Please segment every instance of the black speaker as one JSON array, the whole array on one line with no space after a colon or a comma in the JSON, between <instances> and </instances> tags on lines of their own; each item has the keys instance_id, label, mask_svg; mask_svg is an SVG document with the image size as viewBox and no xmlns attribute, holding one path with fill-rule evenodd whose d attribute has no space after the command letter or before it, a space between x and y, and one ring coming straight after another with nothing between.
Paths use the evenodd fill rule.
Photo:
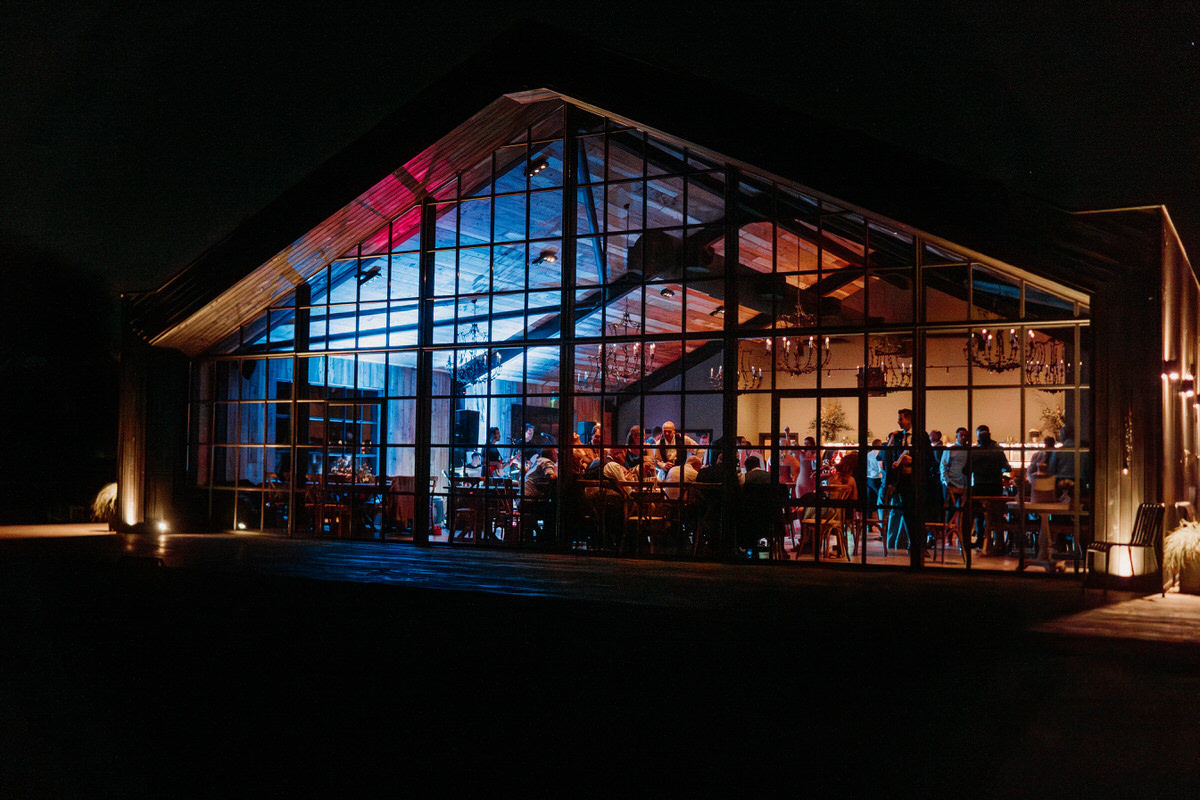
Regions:
<instances>
[{"instance_id":1,"label":"black speaker","mask_svg":"<svg viewBox=\"0 0 1200 800\"><path fill-rule=\"evenodd\" d=\"M469 460L468 456L469 450L479 445L479 413L469 409L456 409L454 422L453 437L452 463L455 468L466 466Z\"/></svg>"},{"instance_id":2,"label":"black speaker","mask_svg":"<svg viewBox=\"0 0 1200 800\"><path fill-rule=\"evenodd\" d=\"M474 410L466 409L457 409L455 413L454 434L453 444L464 446L474 446L479 444L479 426L480 414Z\"/></svg>"}]
</instances>

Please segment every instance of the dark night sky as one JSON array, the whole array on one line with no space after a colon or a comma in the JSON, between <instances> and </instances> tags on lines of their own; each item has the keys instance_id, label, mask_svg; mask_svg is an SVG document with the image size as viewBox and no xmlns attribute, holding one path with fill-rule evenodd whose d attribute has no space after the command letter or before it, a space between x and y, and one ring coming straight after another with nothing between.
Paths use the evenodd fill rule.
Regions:
<instances>
[{"instance_id":1,"label":"dark night sky","mask_svg":"<svg viewBox=\"0 0 1200 800\"><path fill-rule=\"evenodd\" d=\"M731 4L719 15L696 3L294 3L281 10L190 0L156 4L119 1L111 4L5 3L0 39L0 235L28 240L69 262L104 273L118 290L154 287L365 131L419 89L518 18L535 18L606 41L616 48L748 89L1073 209L1165 203L1194 255L1200 250L1200 3L881 3ZM514 38L513 47L536 47L538 42Z\"/></svg>"}]
</instances>

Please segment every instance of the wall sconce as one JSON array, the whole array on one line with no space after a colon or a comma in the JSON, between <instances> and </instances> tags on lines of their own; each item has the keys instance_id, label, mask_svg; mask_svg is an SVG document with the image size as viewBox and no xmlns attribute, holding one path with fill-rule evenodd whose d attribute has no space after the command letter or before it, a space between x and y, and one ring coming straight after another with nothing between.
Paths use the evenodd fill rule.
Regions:
<instances>
[{"instance_id":1,"label":"wall sconce","mask_svg":"<svg viewBox=\"0 0 1200 800\"><path fill-rule=\"evenodd\" d=\"M1172 381L1176 381L1180 379L1180 369L1179 362L1175 360L1164 361L1162 376L1163 379Z\"/></svg>"},{"instance_id":2,"label":"wall sconce","mask_svg":"<svg viewBox=\"0 0 1200 800\"><path fill-rule=\"evenodd\" d=\"M1195 393L1194 377L1189 374L1184 376L1180 386L1179 394L1185 398L1195 396L1196 392Z\"/></svg>"}]
</instances>

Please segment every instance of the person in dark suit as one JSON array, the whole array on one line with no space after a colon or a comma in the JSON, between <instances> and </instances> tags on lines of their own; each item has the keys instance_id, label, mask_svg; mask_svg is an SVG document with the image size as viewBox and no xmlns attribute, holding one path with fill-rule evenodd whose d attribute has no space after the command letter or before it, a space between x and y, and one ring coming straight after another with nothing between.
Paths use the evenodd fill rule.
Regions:
<instances>
[{"instance_id":1,"label":"person in dark suit","mask_svg":"<svg viewBox=\"0 0 1200 800\"><path fill-rule=\"evenodd\" d=\"M1004 474L1010 471L1010 465L1004 452L990 436L990 428L986 425L979 425L976 430L977 444L970 454L969 468L971 479L973 497L998 497L1004 494ZM977 548L983 548L986 529L984 517L980 516L975 518L976 539L973 545ZM1000 552L1004 549L1003 542L993 541L992 552ZM994 535L1000 536L998 529Z\"/></svg>"},{"instance_id":2,"label":"person in dark suit","mask_svg":"<svg viewBox=\"0 0 1200 800\"><path fill-rule=\"evenodd\" d=\"M909 550L927 545L923 520L928 519L940 520L940 516L933 516L936 507L928 507L931 501L940 496L940 488L933 485L940 482L936 467L936 460L928 433L913 431L913 420L911 408L898 410L897 420L900 430L892 437L900 439L896 445L898 454L891 463L888 476L895 488L905 528L909 534ZM918 507L918 484L922 480L924 484L921 489L928 508L923 510Z\"/></svg>"}]
</instances>

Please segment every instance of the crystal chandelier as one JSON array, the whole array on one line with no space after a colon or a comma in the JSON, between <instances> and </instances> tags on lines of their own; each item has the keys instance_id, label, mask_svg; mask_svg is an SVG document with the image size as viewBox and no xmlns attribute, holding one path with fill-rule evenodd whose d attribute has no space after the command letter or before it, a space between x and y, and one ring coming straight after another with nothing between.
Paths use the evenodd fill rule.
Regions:
<instances>
[{"instance_id":1,"label":"crystal chandelier","mask_svg":"<svg viewBox=\"0 0 1200 800\"><path fill-rule=\"evenodd\" d=\"M502 363L499 352L490 352L485 349L461 349L453 351L447 361L446 368L453 373L456 386L459 394L463 394L469 386L497 378ZM477 299L472 299L471 325L460 333L457 341L474 345L481 345L487 340L478 323Z\"/></svg>"},{"instance_id":2,"label":"crystal chandelier","mask_svg":"<svg viewBox=\"0 0 1200 800\"><path fill-rule=\"evenodd\" d=\"M831 358L831 352L829 348L829 338L825 337L823 341L810 335L806 340L802 337L782 337L781 347L776 354L775 362L778 369L794 377L815 372L828 366ZM767 352L770 357L771 343L767 340Z\"/></svg>"},{"instance_id":3,"label":"crystal chandelier","mask_svg":"<svg viewBox=\"0 0 1200 800\"><path fill-rule=\"evenodd\" d=\"M609 389L621 388L653 369L656 361L656 344L650 343L647 348L645 368L642 364L642 342L619 341L598 345L595 354L590 356L591 368L578 373L576 377L577 387L581 390L599 390L602 378L607 379ZM613 339L637 336L642 330L642 325L631 318L627 305L620 318L608 323L608 336Z\"/></svg>"},{"instance_id":4,"label":"crystal chandelier","mask_svg":"<svg viewBox=\"0 0 1200 800\"><path fill-rule=\"evenodd\" d=\"M1021 367L1019 339L1014 328L1010 330L1006 339L999 330L995 336L985 328L969 335L964 347L964 353L969 363L979 367L989 372L998 374Z\"/></svg>"}]
</instances>

